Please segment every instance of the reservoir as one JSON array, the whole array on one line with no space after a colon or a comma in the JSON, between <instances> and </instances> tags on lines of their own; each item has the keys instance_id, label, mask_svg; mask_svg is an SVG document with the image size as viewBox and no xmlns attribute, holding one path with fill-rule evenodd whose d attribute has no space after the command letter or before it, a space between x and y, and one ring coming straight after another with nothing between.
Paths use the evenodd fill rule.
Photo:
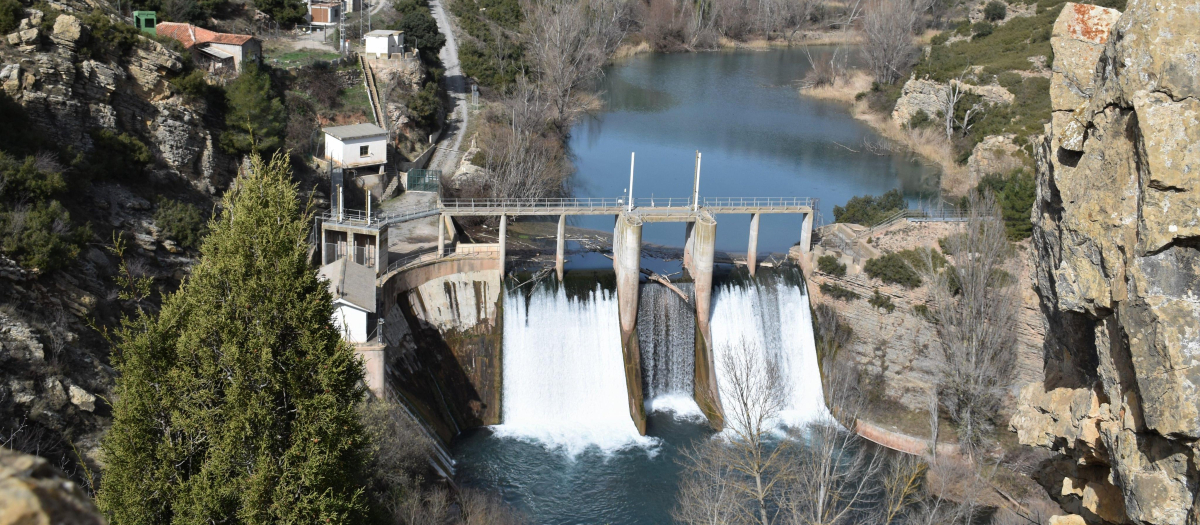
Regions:
<instances>
[{"instance_id":1,"label":"reservoir","mask_svg":"<svg viewBox=\"0 0 1200 525\"><path fill-rule=\"evenodd\" d=\"M842 104L799 97L798 86L810 68L803 48L752 51L637 55L608 68L598 87L605 105L603 113L582 119L572 130L570 145L577 170L573 186L576 197L616 197L624 194L629 184L630 152L637 152L633 197L689 198L692 191L696 149L702 153L700 197L815 197L824 222L833 222L832 208L857 195L876 194L899 188L912 203L937 196L939 169L921 164L915 157L905 152L873 154L866 151L883 141L868 125L853 118ZM799 239L801 215L766 215L760 223L759 251L784 252ZM717 250L745 253L749 215L718 216ZM684 233L682 224L648 225L643 231L643 242L671 246L681 245ZM579 218L575 225L611 231L613 225L610 217ZM832 54L833 48L813 47L809 50L817 61Z\"/></svg>"},{"instance_id":2,"label":"reservoir","mask_svg":"<svg viewBox=\"0 0 1200 525\"><path fill-rule=\"evenodd\" d=\"M565 524L592 523L639 524L670 523L681 468L677 461L688 446L714 435L691 397L695 324L688 302L658 284L642 283L637 326L647 413L647 436L639 436L627 412L615 295L601 279L569 294L554 283L508 288L503 292L503 380L500 425L463 432L451 445L459 485L493 490L536 523ZM876 148L882 139L841 105L801 98L797 88L809 68L804 49L635 56L608 67L599 87L605 110L583 119L573 128L569 144L577 170L571 185L576 197L619 197L628 188L630 152L637 152L633 197L688 198L692 190L695 150L703 152L700 197L817 197L823 221L832 222L832 208L854 196L900 189L912 204L937 195L938 171L907 155ZM783 267L750 280L736 272L719 276L713 284L711 329L715 354L749 341L762 359L785 373L794 389L785 411L788 423L797 424L825 409L816 362L808 297L797 267ZM802 215L767 215L761 218L759 248L761 253L784 253L799 240ZM749 215L718 215L717 255L746 252ZM685 239L683 224L647 224L643 230L643 243L680 247ZM570 218L576 226L612 231L614 219L604 216ZM815 59L829 55L831 48L812 48Z\"/></svg>"}]
</instances>

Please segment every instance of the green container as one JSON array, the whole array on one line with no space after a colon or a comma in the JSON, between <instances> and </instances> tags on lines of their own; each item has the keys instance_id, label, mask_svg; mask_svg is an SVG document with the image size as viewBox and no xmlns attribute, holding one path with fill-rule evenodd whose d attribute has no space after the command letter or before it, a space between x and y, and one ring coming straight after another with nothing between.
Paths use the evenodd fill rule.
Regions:
<instances>
[{"instance_id":1,"label":"green container","mask_svg":"<svg viewBox=\"0 0 1200 525\"><path fill-rule=\"evenodd\" d=\"M141 31L153 35L157 35L156 28L157 23L155 11L134 11L133 14L135 27Z\"/></svg>"}]
</instances>

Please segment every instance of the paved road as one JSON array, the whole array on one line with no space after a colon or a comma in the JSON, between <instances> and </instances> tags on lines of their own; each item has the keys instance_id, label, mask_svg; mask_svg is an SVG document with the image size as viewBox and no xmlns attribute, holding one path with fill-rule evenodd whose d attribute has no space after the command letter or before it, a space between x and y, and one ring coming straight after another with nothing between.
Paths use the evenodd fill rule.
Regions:
<instances>
[{"instance_id":1,"label":"paved road","mask_svg":"<svg viewBox=\"0 0 1200 525\"><path fill-rule=\"evenodd\" d=\"M469 85L461 70L456 39L448 17L442 4L442 0L431 0L431 9L440 31L446 38L446 42L439 55L446 69L446 88L451 96L451 106L446 129L440 140L438 149L429 165L429 169L440 169L449 176L457 167L463 137L469 121L469 114L467 106Z\"/></svg>"}]
</instances>

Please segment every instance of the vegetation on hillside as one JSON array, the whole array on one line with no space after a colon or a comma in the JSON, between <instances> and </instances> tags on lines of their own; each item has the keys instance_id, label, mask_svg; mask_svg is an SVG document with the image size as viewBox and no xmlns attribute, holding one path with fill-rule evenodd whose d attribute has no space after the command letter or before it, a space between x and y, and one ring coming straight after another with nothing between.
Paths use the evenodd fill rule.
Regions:
<instances>
[{"instance_id":1,"label":"vegetation on hillside","mask_svg":"<svg viewBox=\"0 0 1200 525\"><path fill-rule=\"evenodd\" d=\"M873 226L886 219L897 212L907 208L907 204L900 190L891 190L880 196L857 196L850 199L845 206L834 206L833 211L835 222L842 223L850 223L868 226Z\"/></svg>"},{"instance_id":2,"label":"vegetation on hillside","mask_svg":"<svg viewBox=\"0 0 1200 525\"><path fill-rule=\"evenodd\" d=\"M423 0L395 0L393 4L393 9L400 18L389 28L404 31L406 44L414 47L420 52L422 60L428 63L439 63L438 55L445 43L445 36L440 33L436 21L433 17L427 2Z\"/></svg>"},{"instance_id":3,"label":"vegetation on hillside","mask_svg":"<svg viewBox=\"0 0 1200 525\"><path fill-rule=\"evenodd\" d=\"M518 75L527 69L520 32L524 18L519 0L452 0L450 8L467 37L459 45L459 54L464 74L476 79L481 86L496 89L502 89L514 83Z\"/></svg>"},{"instance_id":4,"label":"vegetation on hillside","mask_svg":"<svg viewBox=\"0 0 1200 525\"><path fill-rule=\"evenodd\" d=\"M221 137L222 146L229 152L244 153L255 151L262 153L275 151L283 145L283 132L287 121L284 107L274 92L270 77L263 68L252 63L243 63L243 69L237 78L228 84L225 91L228 108L225 118L227 128Z\"/></svg>"}]
</instances>

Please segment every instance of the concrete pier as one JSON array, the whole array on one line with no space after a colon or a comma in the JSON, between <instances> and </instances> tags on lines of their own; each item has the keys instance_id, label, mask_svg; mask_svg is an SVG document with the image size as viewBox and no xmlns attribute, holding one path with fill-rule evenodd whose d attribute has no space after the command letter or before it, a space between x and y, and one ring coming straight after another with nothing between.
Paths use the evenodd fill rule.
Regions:
<instances>
[{"instance_id":1,"label":"concrete pier","mask_svg":"<svg viewBox=\"0 0 1200 525\"><path fill-rule=\"evenodd\" d=\"M713 272L717 223L711 215L704 213L698 216L697 221L689 224L687 230L689 235L685 247L685 266L694 283L694 290L697 334L695 348L694 387L694 399L705 414L714 428L719 430L723 428L724 416L717 384L710 326Z\"/></svg>"},{"instance_id":2,"label":"concrete pier","mask_svg":"<svg viewBox=\"0 0 1200 525\"><path fill-rule=\"evenodd\" d=\"M437 220L438 242L438 250L437 255L440 259L445 253L445 231L446 215L442 213Z\"/></svg>"},{"instance_id":3,"label":"concrete pier","mask_svg":"<svg viewBox=\"0 0 1200 525\"><path fill-rule=\"evenodd\" d=\"M808 253L811 249L811 241L814 219L814 212L811 210L805 213L802 229L800 245L802 253Z\"/></svg>"},{"instance_id":4,"label":"concrete pier","mask_svg":"<svg viewBox=\"0 0 1200 525\"><path fill-rule=\"evenodd\" d=\"M759 226L760 214L756 213L751 215L750 229L749 234L749 242L747 256L747 264L751 277L755 276L756 269L757 249L758 234Z\"/></svg>"},{"instance_id":5,"label":"concrete pier","mask_svg":"<svg viewBox=\"0 0 1200 525\"><path fill-rule=\"evenodd\" d=\"M559 216L557 231L556 264L556 272L560 282L563 282L564 272L565 231L565 223L566 215L564 214Z\"/></svg>"},{"instance_id":6,"label":"concrete pier","mask_svg":"<svg viewBox=\"0 0 1200 525\"><path fill-rule=\"evenodd\" d=\"M499 247L498 252L500 278L502 281L505 275L506 249L506 233L507 215L500 215L499 236L498 241Z\"/></svg>"},{"instance_id":7,"label":"concrete pier","mask_svg":"<svg viewBox=\"0 0 1200 525\"><path fill-rule=\"evenodd\" d=\"M642 382L640 349L637 332L637 317L639 294L641 239L643 220L634 214L622 213L617 217L613 240L613 257L616 283L622 346L630 414L640 433L646 435L646 420Z\"/></svg>"}]
</instances>

